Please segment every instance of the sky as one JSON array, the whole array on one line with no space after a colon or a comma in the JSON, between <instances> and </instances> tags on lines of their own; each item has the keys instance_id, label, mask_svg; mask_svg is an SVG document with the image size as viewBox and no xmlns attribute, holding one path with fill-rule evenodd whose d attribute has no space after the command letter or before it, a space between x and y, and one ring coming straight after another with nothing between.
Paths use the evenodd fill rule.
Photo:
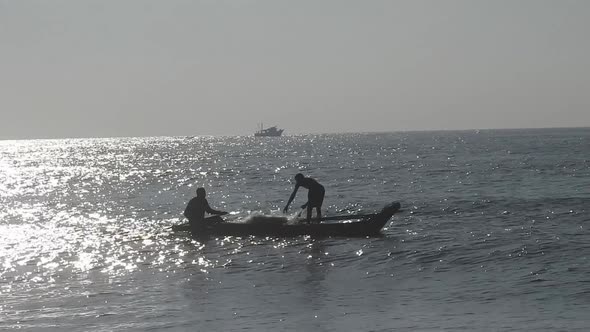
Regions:
<instances>
[{"instance_id":1,"label":"sky","mask_svg":"<svg viewBox=\"0 0 590 332\"><path fill-rule=\"evenodd\" d=\"M252 135L260 122L285 128L285 134L505 128L572 127L590 126L590 0L405 0L295 0L186 0L151 1L147 0L0 0L0 139L142 136Z\"/></svg>"}]
</instances>

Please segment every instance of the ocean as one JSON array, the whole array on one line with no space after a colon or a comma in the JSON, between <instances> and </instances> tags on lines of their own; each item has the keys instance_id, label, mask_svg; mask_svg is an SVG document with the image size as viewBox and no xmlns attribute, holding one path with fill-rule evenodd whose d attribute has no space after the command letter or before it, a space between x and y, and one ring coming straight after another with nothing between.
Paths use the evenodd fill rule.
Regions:
<instances>
[{"instance_id":1,"label":"ocean","mask_svg":"<svg viewBox=\"0 0 590 332\"><path fill-rule=\"evenodd\" d=\"M304 135L275 138L233 137L166 137L0 141L0 330L55 331L399 331L589 331L590 323L590 128L487 130ZM326 188L323 215L376 212L395 200L403 206L377 238L243 238L219 237L200 242L169 228L185 221L181 213L199 185L205 187L211 207L230 212L228 219L238 221L254 214L280 215L293 187L293 176L299 172L316 179ZM297 214L308 193L300 189L289 214Z\"/></svg>"}]
</instances>

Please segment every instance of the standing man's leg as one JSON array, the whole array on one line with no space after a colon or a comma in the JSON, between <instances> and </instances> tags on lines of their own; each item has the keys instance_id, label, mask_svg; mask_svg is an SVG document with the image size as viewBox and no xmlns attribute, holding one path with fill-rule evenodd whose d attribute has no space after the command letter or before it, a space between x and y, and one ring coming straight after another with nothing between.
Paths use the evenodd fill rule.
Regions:
<instances>
[{"instance_id":1,"label":"standing man's leg","mask_svg":"<svg viewBox=\"0 0 590 332\"><path fill-rule=\"evenodd\" d=\"M320 223L321 221L322 214L321 213L321 209L322 207L325 194L325 191L323 187L321 187L321 189L318 193L318 195L316 203L315 202L316 210L317 222Z\"/></svg>"}]
</instances>

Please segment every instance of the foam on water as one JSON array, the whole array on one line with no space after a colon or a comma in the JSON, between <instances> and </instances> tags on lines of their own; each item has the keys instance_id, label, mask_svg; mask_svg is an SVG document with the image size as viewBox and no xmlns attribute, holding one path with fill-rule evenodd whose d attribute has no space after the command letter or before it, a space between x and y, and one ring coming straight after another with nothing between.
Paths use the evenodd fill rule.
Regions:
<instances>
[{"instance_id":1,"label":"foam on water","mask_svg":"<svg viewBox=\"0 0 590 332\"><path fill-rule=\"evenodd\" d=\"M259 213L254 213L245 218L243 222L245 223L254 224L287 224L290 220L291 219L296 219L294 218L289 218L285 216L275 215L267 215Z\"/></svg>"}]
</instances>

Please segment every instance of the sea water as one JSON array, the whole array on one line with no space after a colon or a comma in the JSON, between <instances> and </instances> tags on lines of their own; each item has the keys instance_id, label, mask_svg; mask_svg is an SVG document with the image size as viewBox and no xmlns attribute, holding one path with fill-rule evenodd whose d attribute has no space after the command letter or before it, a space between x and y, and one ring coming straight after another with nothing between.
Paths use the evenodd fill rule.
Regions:
<instances>
[{"instance_id":1,"label":"sea water","mask_svg":"<svg viewBox=\"0 0 590 332\"><path fill-rule=\"evenodd\" d=\"M149 330L190 331L388 331L392 330L549 331L588 331L590 323L590 128L570 129L496 130L310 135L273 138L235 137L168 137L0 141L0 329L92 331ZM403 211L394 216L378 238L243 238L221 237L199 242L182 233L171 232L170 226L184 222L182 212L198 186L206 187L211 207L230 212L228 220L239 221L254 214L279 215L294 187L293 176L299 172L318 180L326 189L323 214L374 213L392 201L400 201ZM308 194L301 188L289 212L297 215Z\"/></svg>"}]
</instances>

